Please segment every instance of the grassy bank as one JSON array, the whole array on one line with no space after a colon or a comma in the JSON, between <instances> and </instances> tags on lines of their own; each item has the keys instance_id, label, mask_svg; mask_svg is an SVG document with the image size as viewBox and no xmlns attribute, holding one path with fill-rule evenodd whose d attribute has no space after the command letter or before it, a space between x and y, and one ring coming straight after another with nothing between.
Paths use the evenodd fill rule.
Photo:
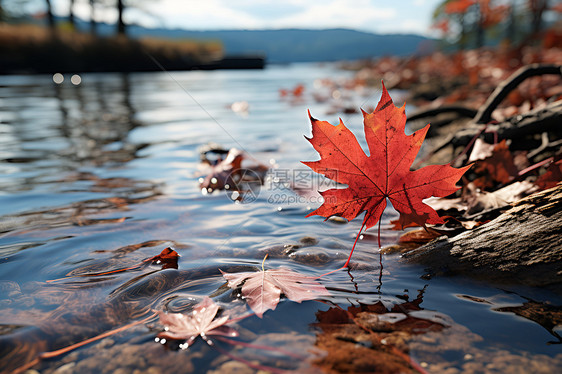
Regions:
<instances>
[{"instance_id":1,"label":"grassy bank","mask_svg":"<svg viewBox=\"0 0 562 374\"><path fill-rule=\"evenodd\" d=\"M199 41L189 40L173 41L149 38L131 39L123 36L107 37L97 37L92 35L65 30L59 30L52 32L45 28L31 25L12 25L0 24L0 74L29 73L40 73L109 72L150 71L161 70L155 60L166 70L190 70L222 57L222 45L217 41Z\"/></svg>"}]
</instances>

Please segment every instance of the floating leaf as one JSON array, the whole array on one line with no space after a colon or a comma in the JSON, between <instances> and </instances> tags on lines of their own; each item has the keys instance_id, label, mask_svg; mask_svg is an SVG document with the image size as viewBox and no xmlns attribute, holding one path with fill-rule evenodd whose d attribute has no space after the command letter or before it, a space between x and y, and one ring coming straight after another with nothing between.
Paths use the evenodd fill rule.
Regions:
<instances>
[{"instance_id":1,"label":"floating leaf","mask_svg":"<svg viewBox=\"0 0 562 374\"><path fill-rule=\"evenodd\" d=\"M404 107L398 108L394 104L383 84L383 94L374 112L370 114L363 112L365 133L371 156L366 156L353 134L342 122L337 127L311 117L313 137L308 140L319 153L322 160L303 163L319 173L342 184L347 184L348 188L332 189L322 192L324 203L317 209L307 216L316 215L327 217L335 215L351 220L366 210L364 224L367 229L375 225L379 220L386 206L386 200L389 199L394 207L401 215L403 225L411 222L424 223L443 223L435 211L421 201L431 196L446 196L458 190L455 184L470 166L457 169L447 165L432 165L410 172L410 167L416 156L429 129L429 125L411 135L404 134L406 118Z\"/></svg>"},{"instance_id":2,"label":"floating leaf","mask_svg":"<svg viewBox=\"0 0 562 374\"><path fill-rule=\"evenodd\" d=\"M400 108L396 107L383 84L383 94L373 113L363 112L364 120L364 130L370 154L366 155L353 134L341 121L338 126L310 117L312 125L312 138L307 138L320 155L321 160L303 163L315 171L341 184L347 184L347 188L330 189L321 193L325 201L319 208L306 216L318 215L328 218L335 215L351 221L364 211L363 227L367 229L379 222L387 203L387 198L400 214L400 223L402 227L414 222L421 226L427 223L444 223L435 210L421 201L432 196L441 197L449 195L459 189L455 184L470 166L457 169L449 165L431 165L411 172L410 168L425 138L429 125L410 135L405 135L405 105ZM344 267L348 266L355 245Z\"/></svg>"},{"instance_id":3,"label":"floating leaf","mask_svg":"<svg viewBox=\"0 0 562 374\"><path fill-rule=\"evenodd\" d=\"M255 272L227 273L221 271L224 277L228 282L229 287L235 289L242 285L242 294L246 299L251 309L261 318L264 312L270 309L274 310L279 302L282 293L291 300L299 303L306 300L312 300L329 294L328 290L318 282L316 282L314 277L303 275L288 269L280 268L259 271Z\"/></svg>"}]
</instances>

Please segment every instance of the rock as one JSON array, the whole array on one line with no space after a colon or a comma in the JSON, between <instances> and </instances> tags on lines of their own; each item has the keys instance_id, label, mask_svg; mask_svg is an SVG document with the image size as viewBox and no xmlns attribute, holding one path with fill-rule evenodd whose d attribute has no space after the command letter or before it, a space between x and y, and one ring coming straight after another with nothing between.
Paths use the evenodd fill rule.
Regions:
<instances>
[{"instance_id":1,"label":"rock","mask_svg":"<svg viewBox=\"0 0 562 374\"><path fill-rule=\"evenodd\" d=\"M75 361L70 363L68 363L61 366L54 371L53 374L70 374L74 372L74 368L76 365Z\"/></svg>"},{"instance_id":2,"label":"rock","mask_svg":"<svg viewBox=\"0 0 562 374\"><path fill-rule=\"evenodd\" d=\"M324 265L331 261L330 257L323 249L314 247L306 247L290 254L289 257L297 262L305 264L312 266Z\"/></svg>"},{"instance_id":3,"label":"rock","mask_svg":"<svg viewBox=\"0 0 562 374\"><path fill-rule=\"evenodd\" d=\"M106 338L102 340L97 344L97 347L101 349L109 347L114 345L115 343L115 341L111 338Z\"/></svg>"},{"instance_id":4,"label":"rock","mask_svg":"<svg viewBox=\"0 0 562 374\"><path fill-rule=\"evenodd\" d=\"M315 245L319 243L318 239L308 236L306 236L299 239L299 242L306 246L310 246Z\"/></svg>"},{"instance_id":5,"label":"rock","mask_svg":"<svg viewBox=\"0 0 562 374\"><path fill-rule=\"evenodd\" d=\"M441 237L425 245L404 254L402 260L427 265L436 275L449 274L462 274L494 282L523 284L533 286L549 286L555 291L562 293L562 236L558 233L562 232L562 184L558 184L556 187L533 194L514 203L511 209L503 213L495 219L472 230L466 231L452 238Z\"/></svg>"},{"instance_id":6,"label":"rock","mask_svg":"<svg viewBox=\"0 0 562 374\"><path fill-rule=\"evenodd\" d=\"M160 374L161 372L159 368L155 366L151 366L146 370L146 374Z\"/></svg>"},{"instance_id":7,"label":"rock","mask_svg":"<svg viewBox=\"0 0 562 374\"><path fill-rule=\"evenodd\" d=\"M242 363L235 361L228 361L223 364L216 370L212 370L207 372L207 374L254 374L254 370Z\"/></svg>"}]
</instances>

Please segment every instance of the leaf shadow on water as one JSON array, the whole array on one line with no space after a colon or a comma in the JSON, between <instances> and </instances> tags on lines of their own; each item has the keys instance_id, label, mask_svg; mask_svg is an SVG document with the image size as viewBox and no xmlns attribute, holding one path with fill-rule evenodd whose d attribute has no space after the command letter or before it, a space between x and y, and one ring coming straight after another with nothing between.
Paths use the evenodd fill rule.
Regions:
<instances>
[{"instance_id":1,"label":"leaf shadow on water","mask_svg":"<svg viewBox=\"0 0 562 374\"><path fill-rule=\"evenodd\" d=\"M556 328L562 325L562 306L558 305L553 305L548 302L540 302L527 297L518 295L513 290L505 293L516 295L524 300L523 304L508 306L498 306L494 301L465 295L458 295L458 297L464 299L475 302L489 305L492 311L504 313L512 313L520 317L524 318L537 324L543 328L557 340L547 342L547 344L562 344L562 338Z\"/></svg>"}]
</instances>

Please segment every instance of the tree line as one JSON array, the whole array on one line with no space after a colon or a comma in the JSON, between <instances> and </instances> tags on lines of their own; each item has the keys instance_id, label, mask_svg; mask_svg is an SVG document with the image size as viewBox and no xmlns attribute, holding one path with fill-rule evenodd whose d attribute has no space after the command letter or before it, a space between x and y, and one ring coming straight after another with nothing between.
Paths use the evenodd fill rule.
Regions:
<instances>
[{"instance_id":1,"label":"tree line","mask_svg":"<svg viewBox=\"0 0 562 374\"><path fill-rule=\"evenodd\" d=\"M539 38L545 26L545 15L549 13L553 15L552 19L559 18L562 11L562 4L556 0L446 0L441 2L435 10L433 17L433 27L441 31L445 38L456 43L461 50L467 47L481 47L486 44L487 38L500 39L522 43Z\"/></svg>"},{"instance_id":2,"label":"tree line","mask_svg":"<svg viewBox=\"0 0 562 374\"><path fill-rule=\"evenodd\" d=\"M124 20L124 14L126 10L131 7L135 7L139 5L139 1L131 0L68 0L68 11L67 22L71 29L76 30L76 21L75 8L78 2L88 2L90 11L89 20L89 32L94 35L97 33L96 13L101 9L114 8L117 12L116 34L121 35L126 35L127 25ZM0 22L4 22L13 19L32 16L37 19L37 15L25 14L25 10L32 3L36 3L42 1L45 12L40 17L45 19L48 27L51 31L55 31L58 27L57 21L53 11L53 0L48 0L0 0Z\"/></svg>"}]
</instances>

